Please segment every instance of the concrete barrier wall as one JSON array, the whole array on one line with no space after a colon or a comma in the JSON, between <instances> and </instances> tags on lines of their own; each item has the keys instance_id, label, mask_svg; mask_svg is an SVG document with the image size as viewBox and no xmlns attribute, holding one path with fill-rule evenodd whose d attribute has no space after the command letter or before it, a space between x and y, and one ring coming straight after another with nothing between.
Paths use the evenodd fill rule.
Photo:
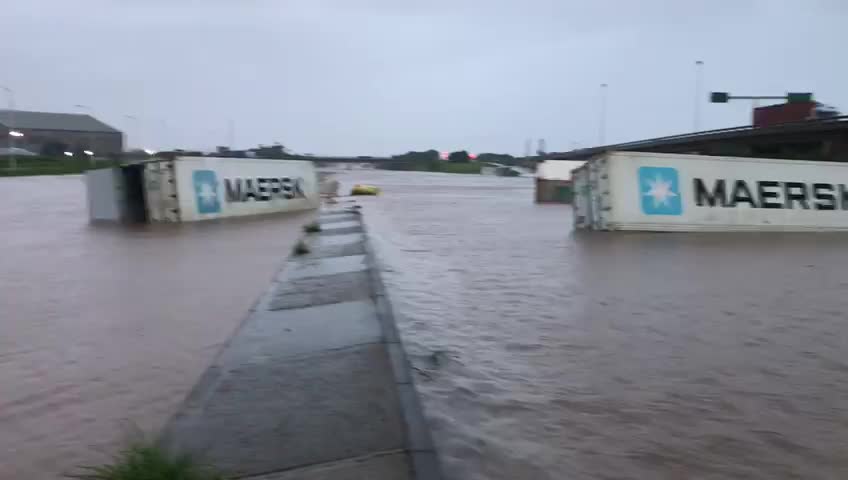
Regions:
<instances>
[{"instance_id":1,"label":"concrete barrier wall","mask_svg":"<svg viewBox=\"0 0 848 480\"><path fill-rule=\"evenodd\" d=\"M235 335L230 339L163 432L161 442L172 451L193 453L230 476L239 478L329 480L357 478L380 479L442 479L439 460L415 389L414 380L380 274L379 266L358 212L340 211L321 214L322 232L305 237L311 253L290 258L266 293L259 300Z\"/></svg>"}]
</instances>

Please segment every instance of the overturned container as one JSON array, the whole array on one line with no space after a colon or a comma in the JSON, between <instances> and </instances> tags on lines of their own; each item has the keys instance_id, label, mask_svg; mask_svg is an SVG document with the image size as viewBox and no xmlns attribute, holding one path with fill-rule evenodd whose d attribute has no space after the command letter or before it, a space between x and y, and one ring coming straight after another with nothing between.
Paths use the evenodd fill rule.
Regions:
<instances>
[{"instance_id":1,"label":"overturned container","mask_svg":"<svg viewBox=\"0 0 848 480\"><path fill-rule=\"evenodd\" d=\"M572 181L572 171L585 164L585 161L551 160L546 160L538 164L536 173L535 188L535 199L536 203L572 203L574 195Z\"/></svg>"},{"instance_id":2,"label":"overturned container","mask_svg":"<svg viewBox=\"0 0 848 480\"><path fill-rule=\"evenodd\" d=\"M591 159L573 172L574 198L574 224L576 229L670 231L807 231L848 230L848 163L632 152L608 152Z\"/></svg>"},{"instance_id":3,"label":"overturned container","mask_svg":"<svg viewBox=\"0 0 848 480\"><path fill-rule=\"evenodd\" d=\"M170 160L155 160L112 168L92 170L86 173L86 186L90 220L95 221L146 222L186 222L281 212L315 209L320 205L316 172L311 161L250 159L211 157L178 157Z\"/></svg>"}]
</instances>

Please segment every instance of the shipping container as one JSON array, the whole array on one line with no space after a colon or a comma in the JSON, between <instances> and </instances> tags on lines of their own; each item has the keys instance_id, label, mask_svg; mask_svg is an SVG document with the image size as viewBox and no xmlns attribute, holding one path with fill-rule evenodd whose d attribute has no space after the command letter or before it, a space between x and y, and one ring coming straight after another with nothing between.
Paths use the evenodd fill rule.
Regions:
<instances>
[{"instance_id":1,"label":"shipping container","mask_svg":"<svg viewBox=\"0 0 848 480\"><path fill-rule=\"evenodd\" d=\"M754 108L753 113L753 127L763 127L787 123L830 118L841 115L839 111L833 107L817 102L812 101L810 102L792 102Z\"/></svg>"},{"instance_id":2,"label":"shipping container","mask_svg":"<svg viewBox=\"0 0 848 480\"><path fill-rule=\"evenodd\" d=\"M753 113L753 126L758 127L762 127L780 124L815 119L815 114L816 102L795 102L793 103L784 103L754 108Z\"/></svg>"},{"instance_id":3,"label":"shipping container","mask_svg":"<svg viewBox=\"0 0 848 480\"><path fill-rule=\"evenodd\" d=\"M572 203L573 198L572 171L586 162L584 161L576 161L546 160L537 164L535 188L535 201L538 203Z\"/></svg>"},{"instance_id":4,"label":"shipping container","mask_svg":"<svg viewBox=\"0 0 848 480\"><path fill-rule=\"evenodd\" d=\"M312 162L304 161L206 157L179 157L172 160L158 160L86 172L86 182L90 219L129 222L185 222L319 208L320 203L316 173Z\"/></svg>"},{"instance_id":5,"label":"shipping container","mask_svg":"<svg viewBox=\"0 0 848 480\"><path fill-rule=\"evenodd\" d=\"M848 230L848 163L630 152L609 152L591 159L583 166L574 171L574 224L577 229L668 231L807 231Z\"/></svg>"}]
</instances>

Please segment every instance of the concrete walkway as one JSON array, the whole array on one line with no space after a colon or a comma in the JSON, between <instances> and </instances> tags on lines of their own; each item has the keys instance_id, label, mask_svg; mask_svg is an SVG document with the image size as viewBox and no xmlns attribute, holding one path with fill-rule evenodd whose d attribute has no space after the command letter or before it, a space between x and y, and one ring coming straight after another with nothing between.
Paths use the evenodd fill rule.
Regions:
<instances>
[{"instance_id":1,"label":"concrete walkway","mask_svg":"<svg viewBox=\"0 0 848 480\"><path fill-rule=\"evenodd\" d=\"M429 432L423 418L407 361L373 255L368 244L358 212L338 211L321 214L322 232L306 236L311 254L291 258L240 328L218 356L163 433L162 441L172 451L191 452L231 477L268 480L441 479L441 473Z\"/></svg>"}]
</instances>

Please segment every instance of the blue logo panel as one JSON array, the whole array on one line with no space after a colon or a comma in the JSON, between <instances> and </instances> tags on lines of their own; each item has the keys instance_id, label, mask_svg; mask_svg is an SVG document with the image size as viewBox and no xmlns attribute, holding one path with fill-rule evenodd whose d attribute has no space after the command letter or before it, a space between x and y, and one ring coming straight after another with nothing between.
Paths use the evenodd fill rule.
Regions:
<instances>
[{"instance_id":1,"label":"blue logo panel","mask_svg":"<svg viewBox=\"0 0 848 480\"><path fill-rule=\"evenodd\" d=\"M682 200L677 169L669 167L640 167L638 171L639 188L642 212L647 215L682 215Z\"/></svg>"},{"instance_id":2,"label":"blue logo panel","mask_svg":"<svg viewBox=\"0 0 848 480\"><path fill-rule=\"evenodd\" d=\"M210 170L195 170L192 175L195 194L195 198L198 214L205 214L218 213L222 210L218 194L218 184L217 177L214 171Z\"/></svg>"}]
</instances>

